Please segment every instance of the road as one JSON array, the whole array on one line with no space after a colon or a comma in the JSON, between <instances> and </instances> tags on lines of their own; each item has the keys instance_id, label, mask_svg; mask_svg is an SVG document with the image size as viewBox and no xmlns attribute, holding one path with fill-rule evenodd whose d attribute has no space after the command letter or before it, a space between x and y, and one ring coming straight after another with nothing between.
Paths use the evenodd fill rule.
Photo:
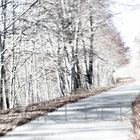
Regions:
<instances>
[{"instance_id":1,"label":"road","mask_svg":"<svg viewBox=\"0 0 140 140\"><path fill-rule=\"evenodd\" d=\"M88 140L129 140L131 125L130 121L131 115L131 102L135 100L136 96L140 93L140 84L136 82L130 83L110 90L101 94L83 99L76 103L67 105L61 108L54 112L48 114L33 121L27 124L21 126L10 132L5 136L0 138L0 140L75 140L73 139Z\"/></svg>"}]
</instances>

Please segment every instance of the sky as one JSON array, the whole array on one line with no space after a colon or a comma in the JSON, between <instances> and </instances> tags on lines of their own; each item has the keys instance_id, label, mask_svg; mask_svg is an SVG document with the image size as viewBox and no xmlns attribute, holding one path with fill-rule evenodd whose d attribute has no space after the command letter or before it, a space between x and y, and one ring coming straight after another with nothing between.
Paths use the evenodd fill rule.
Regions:
<instances>
[{"instance_id":1,"label":"sky","mask_svg":"<svg viewBox=\"0 0 140 140\"><path fill-rule=\"evenodd\" d=\"M127 46L132 47L134 42L133 41L137 35L140 31L140 0L111 0L112 2L111 10L114 14L113 21L116 27L121 34L122 37Z\"/></svg>"},{"instance_id":2,"label":"sky","mask_svg":"<svg viewBox=\"0 0 140 140\"><path fill-rule=\"evenodd\" d=\"M140 0L111 0L111 4L112 4L110 8L113 13L114 13L113 20L115 26L120 33L123 41L124 41L126 46L129 47L130 47L131 57L130 64L127 65L121 68L120 68L116 71L116 75L119 77L123 77L130 76L140 81L139 74L140 76L140 54L137 52L140 52L140 41L138 42L137 40L139 40L140 40L140 5Z\"/></svg>"}]
</instances>

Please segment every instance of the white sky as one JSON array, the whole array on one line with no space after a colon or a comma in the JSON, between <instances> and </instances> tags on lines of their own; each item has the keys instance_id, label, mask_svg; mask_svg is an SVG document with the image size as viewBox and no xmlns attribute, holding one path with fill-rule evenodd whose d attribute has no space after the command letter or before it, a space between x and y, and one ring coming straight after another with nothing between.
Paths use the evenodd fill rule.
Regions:
<instances>
[{"instance_id":1,"label":"white sky","mask_svg":"<svg viewBox=\"0 0 140 140\"><path fill-rule=\"evenodd\" d=\"M115 25L119 32L121 32L121 35L126 43L127 46L132 47L133 43L133 41L136 36L140 31L140 0L112 0L112 4L111 9L114 13L119 13L114 16L113 20L115 24Z\"/></svg>"},{"instance_id":2,"label":"white sky","mask_svg":"<svg viewBox=\"0 0 140 140\"><path fill-rule=\"evenodd\" d=\"M116 75L120 77L130 76L140 81L140 76L139 78L140 70L140 61L139 63L140 57L140 53L139 55L140 49L140 43L135 41L134 41L136 37L140 40L140 4L140 0L111 0L112 4L111 9L112 12L116 13L113 19L115 26L121 34L122 39L123 39L126 44L126 46L130 47L131 51L131 57L130 64L127 65L121 68L120 68L116 71Z\"/></svg>"}]
</instances>

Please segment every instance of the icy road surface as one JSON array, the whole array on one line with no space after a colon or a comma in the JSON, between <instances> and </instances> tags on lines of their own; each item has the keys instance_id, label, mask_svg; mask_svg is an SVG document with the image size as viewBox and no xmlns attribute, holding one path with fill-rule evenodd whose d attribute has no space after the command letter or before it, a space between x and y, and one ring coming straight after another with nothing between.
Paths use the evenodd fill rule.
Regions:
<instances>
[{"instance_id":1,"label":"icy road surface","mask_svg":"<svg viewBox=\"0 0 140 140\"><path fill-rule=\"evenodd\" d=\"M29 123L16 128L14 131L10 132L5 136L0 138L0 140L76 140L74 139L83 140L129 140L129 137L131 126L130 120L131 116L131 103L140 92L140 84L135 82L130 84L124 85L113 89L96 96L89 97L80 101L76 103L67 105L64 107L60 108L56 111L48 114L48 115L41 117Z\"/></svg>"}]
</instances>

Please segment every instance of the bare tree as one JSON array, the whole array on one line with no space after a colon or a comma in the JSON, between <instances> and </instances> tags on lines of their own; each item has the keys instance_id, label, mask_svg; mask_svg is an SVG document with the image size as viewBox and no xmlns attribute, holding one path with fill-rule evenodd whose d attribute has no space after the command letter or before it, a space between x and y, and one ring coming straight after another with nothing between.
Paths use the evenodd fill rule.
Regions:
<instances>
[{"instance_id":1,"label":"bare tree","mask_svg":"<svg viewBox=\"0 0 140 140\"><path fill-rule=\"evenodd\" d=\"M1 99L3 103L3 109L12 108L19 105L26 106L29 104L36 103L42 101L47 101L62 96L67 96L71 94L77 94L77 90L84 88L95 88L103 86L111 85L113 81L112 81L115 62L118 66L123 57L125 58L123 44L119 36L116 32L114 28L111 27L110 21L106 22L106 21L110 15L107 11L107 6L106 1L91 0L87 1L83 0L62 0L58 1L40 0L19 1L13 0L9 2L5 0L1 0L2 4L1 9L1 22L2 28L0 36L1 68ZM117 52L123 50L122 54ZM115 48L114 46L120 46ZM120 55L121 59L119 59Z\"/></svg>"}]
</instances>

